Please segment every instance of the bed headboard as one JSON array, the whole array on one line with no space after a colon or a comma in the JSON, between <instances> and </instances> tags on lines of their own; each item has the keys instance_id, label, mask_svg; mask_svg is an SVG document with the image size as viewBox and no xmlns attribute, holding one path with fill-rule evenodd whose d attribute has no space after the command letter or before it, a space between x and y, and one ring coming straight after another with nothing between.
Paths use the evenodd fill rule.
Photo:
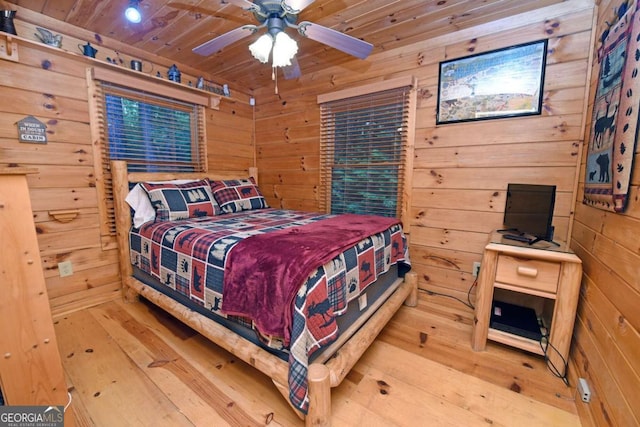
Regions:
<instances>
[{"instance_id":1,"label":"bed headboard","mask_svg":"<svg viewBox=\"0 0 640 427\"><path fill-rule=\"evenodd\" d=\"M169 172L127 172L127 161L111 161L111 170L117 239L119 250L120 269L123 282L132 274L129 251L128 234L132 223L131 210L125 199L130 189L129 184L148 181L163 181L181 179L197 179L208 178L212 180L221 180L253 177L258 184L258 177L257 168L253 167L241 172L236 171L212 172L189 172L185 173Z\"/></svg>"}]
</instances>

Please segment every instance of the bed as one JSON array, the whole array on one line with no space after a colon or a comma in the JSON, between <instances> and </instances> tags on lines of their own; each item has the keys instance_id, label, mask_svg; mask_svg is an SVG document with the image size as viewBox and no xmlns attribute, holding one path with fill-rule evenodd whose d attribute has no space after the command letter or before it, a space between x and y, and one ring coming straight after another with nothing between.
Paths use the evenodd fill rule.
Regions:
<instances>
[{"instance_id":1,"label":"bed","mask_svg":"<svg viewBox=\"0 0 640 427\"><path fill-rule=\"evenodd\" d=\"M111 163L117 234L124 295L129 301L140 295L168 312L223 348L267 375L307 425L330 425L330 388L338 386L378 334L403 303L414 306L417 302L417 277L410 269L406 240L400 224L388 218L332 215L269 208L257 187L257 172L253 167L245 178L227 174L129 173L125 162L115 161ZM147 194L156 217L140 219L139 210L132 209L131 196L136 187ZM195 201L178 209L168 208L177 188ZM255 283L268 283L266 294L255 295L247 289L261 288ZM345 241L335 242L336 229Z\"/></svg>"}]
</instances>

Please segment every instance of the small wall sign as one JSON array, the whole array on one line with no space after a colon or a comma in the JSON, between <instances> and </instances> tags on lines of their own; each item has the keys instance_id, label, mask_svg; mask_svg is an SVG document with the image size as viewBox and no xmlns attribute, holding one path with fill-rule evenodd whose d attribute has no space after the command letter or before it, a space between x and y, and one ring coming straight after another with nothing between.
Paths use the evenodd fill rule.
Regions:
<instances>
[{"instance_id":1,"label":"small wall sign","mask_svg":"<svg viewBox=\"0 0 640 427\"><path fill-rule=\"evenodd\" d=\"M33 116L28 116L17 122L18 132L18 137L20 142L31 143L46 144L47 142L46 125Z\"/></svg>"}]
</instances>

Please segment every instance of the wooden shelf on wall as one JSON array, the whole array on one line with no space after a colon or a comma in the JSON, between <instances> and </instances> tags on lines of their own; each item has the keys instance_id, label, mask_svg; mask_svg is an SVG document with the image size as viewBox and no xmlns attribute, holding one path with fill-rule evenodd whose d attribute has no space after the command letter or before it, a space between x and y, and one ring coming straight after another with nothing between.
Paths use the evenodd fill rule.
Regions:
<instances>
[{"instance_id":1,"label":"wooden shelf on wall","mask_svg":"<svg viewBox=\"0 0 640 427\"><path fill-rule=\"evenodd\" d=\"M11 60L9 61L18 62L18 51L17 44L14 38L15 36L2 32L0 32L0 59Z\"/></svg>"},{"instance_id":2,"label":"wooden shelf on wall","mask_svg":"<svg viewBox=\"0 0 640 427\"><path fill-rule=\"evenodd\" d=\"M23 44L42 51L53 51L59 54L72 57L76 60L85 61L91 68L105 70L97 72L101 75L107 74L112 75L117 72L119 76L119 80L122 79L133 81L133 88L146 85L139 82L147 82L163 86L167 92L175 94L177 90L187 94L191 94L194 98L201 99L198 103L212 109L218 110L220 107L221 100L226 99L236 103L241 100L197 88L186 84L172 81L167 79L143 72L130 69L129 68L90 57L75 52L49 45L22 37L0 32L0 59L10 60L16 62L18 61L18 57L19 45Z\"/></svg>"}]
</instances>

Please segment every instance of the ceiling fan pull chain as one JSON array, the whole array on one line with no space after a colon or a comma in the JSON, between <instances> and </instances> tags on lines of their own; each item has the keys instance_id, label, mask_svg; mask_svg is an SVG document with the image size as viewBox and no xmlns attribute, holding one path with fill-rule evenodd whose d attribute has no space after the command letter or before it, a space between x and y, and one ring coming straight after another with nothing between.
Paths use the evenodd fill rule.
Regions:
<instances>
[{"instance_id":1,"label":"ceiling fan pull chain","mask_svg":"<svg viewBox=\"0 0 640 427\"><path fill-rule=\"evenodd\" d=\"M275 66L273 67L272 68L272 80L275 81L275 93L277 96L278 92L278 88L277 75L277 70Z\"/></svg>"}]
</instances>

